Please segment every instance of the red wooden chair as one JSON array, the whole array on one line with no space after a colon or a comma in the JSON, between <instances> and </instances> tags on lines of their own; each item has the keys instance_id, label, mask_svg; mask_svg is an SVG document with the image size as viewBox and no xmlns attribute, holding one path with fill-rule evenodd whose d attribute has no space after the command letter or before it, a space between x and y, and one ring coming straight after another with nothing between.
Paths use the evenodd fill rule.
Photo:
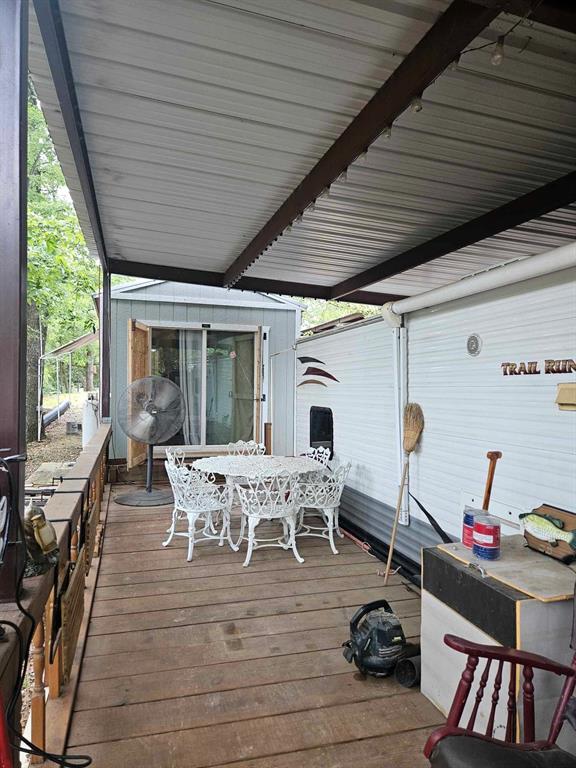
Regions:
<instances>
[{"instance_id":1,"label":"red wooden chair","mask_svg":"<svg viewBox=\"0 0 576 768\"><path fill-rule=\"evenodd\" d=\"M570 666L561 665L542 656L498 646L481 645L447 634L443 640L449 647L468 656L467 663L456 691L446 724L432 733L425 746L424 753L434 768L576 768L576 757L559 748L555 743L568 713L572 725L575 700L571 699L576 683L576 653ZM533 677L535 668L565 677L561 693L553 715L548 735L545 740L535 740L534 690ZM485 733L474 730L476 718L485 693L491 670L496 671ZM506 707L507 711L506 728L504 740L493 738L495 716L503 683L507 689ZM516 743L517 692L516 687L517 667L521 668L523 739L522 743ZM465 726L460 722L474 682L475 672L481 658L486 660L478 684L470 716ZM571 648L576 647L576 629L573 627Z\"/></svg>"}]
</instances>

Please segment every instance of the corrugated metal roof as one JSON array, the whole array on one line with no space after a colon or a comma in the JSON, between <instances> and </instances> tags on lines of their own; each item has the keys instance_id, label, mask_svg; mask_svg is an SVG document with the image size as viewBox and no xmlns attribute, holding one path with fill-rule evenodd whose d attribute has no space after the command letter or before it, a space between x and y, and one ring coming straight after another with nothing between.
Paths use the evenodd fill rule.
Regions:
<instances>
[{"instance_id":1,"label":"corrugated metal roof","mask_svg":"<svg viewBox=\"0 0 576 768\"><path fill-rule=\"evenodd\" d=\"M43 355L44 358L57 358L73 352L93 342L97 342L99 338L99 334L95 331L83 335L62 345L61 346L50 351Z\"/></svg>"},{"instance_id":2,"label":"corrugated metal roof","mask_svg":"<svg viewBox=\"0 0 576 768\"><path fill-rule=\"evenodd\" d=\"M350 0L219 0L171 0L169 5L152 0L61 0L64 24L105 238L112 258L223 272L242 250L448 5L444 0L385 1L378 7ZM499 68L490 66L490 50L466 53L456 69L445 72L425 93L422 113L405 112L395 123L390 139L379 138L364 161L355 162L343 180L248 270L248 276L331 285L573 170L576 156L575 37L524 21L507 39L505 60ZM576 238L576 208L567 208L376 285L372 289L410 294L434 287L497 262L546 250ZM30 66L89 246L93 241L38 30L32 22ZM476 43L483 44L509 29L515 18L502 14Z\"/></svg>"}]
</instances>

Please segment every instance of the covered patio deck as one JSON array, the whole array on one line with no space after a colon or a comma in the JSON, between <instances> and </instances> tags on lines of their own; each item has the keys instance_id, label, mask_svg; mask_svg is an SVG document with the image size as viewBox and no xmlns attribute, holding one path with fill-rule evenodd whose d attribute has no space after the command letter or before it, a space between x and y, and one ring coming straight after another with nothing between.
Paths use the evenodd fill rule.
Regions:
<instances>
[{"instance_id":1,"label":"covered patio deck","mask_svg":"<svg viewBox=\"0 0 576 768\"><path fill-rule=\"evenodd\" d=\"M340 555L331 555L327 542L304 538L299 546L306 563L299 565L288 552L266 549L255 552L249 568L242 568L243 555L206 541L196 548L193 562L186 563L185 541L177 538L166 551L160 545L171 514L168 508L137 509L118 505L113 501L118 485L107 493L104 541L81 675L68 740L69 752L90 754L98 768L126 765L153 765L157 768L198 768L233 765L245 768L340 767L359 761L365 766L408 768L427 764L421 752L428 733L443 717L419 692L405 689L392 680L363 679L342 657L341 645L348 635L348 622L356 608L370 600L386 596L401 619L406 634L415 641L419 633L420 603L418 590L396 575L385 589L378 571L383 566L347 539L339 542Z\"/></svg>"}]
</instances>

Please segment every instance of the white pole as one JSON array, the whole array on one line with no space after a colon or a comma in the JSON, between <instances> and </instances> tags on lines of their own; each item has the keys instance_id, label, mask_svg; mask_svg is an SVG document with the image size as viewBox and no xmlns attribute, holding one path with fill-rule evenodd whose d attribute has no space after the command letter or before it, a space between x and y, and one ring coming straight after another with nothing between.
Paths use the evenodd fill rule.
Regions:
<instances>
[{"instance_id":1,"label":"white pole","mask_svg":"<svg viewBox=\"0 0 576 768\"><path fill-rule=\"evenodd\" d=\"M42 372L43 358L41 354L38 360L37 367L37 381L38 385L37 400L37 437L38 443L41 439L42 417Z\"/></svg>"},{"instance_id":2,"label":"white pole","mask_svg":"<svg viewBox=\"0 0 576 768\"><path fill-rule=\"evenodd\" d=\"M68 382L68 389L69 397L71 397L72 389L72 354L70 351L69 356L69 361Z\"/></svg>"},{"instance_id":3,"label":"white pole","mask_svg":"<svg viewBox=\"0 0 576 768\"><path fill-rule=\"evenodd\" d=\"M550 251L497 266L455 282L384 306L396 315L400 315L479 293L570 268L576 266L576 243L572 243Z\"/></svg>"},{"instance_id":4,"label":"white pole","mask_svg":"<svg viewBox=\"0 0 576 768\"><path fill-rule=\"evenodd\" d=\"M59 365L60 359L56 357L56 377L57 399L57 404L58 410L59 412L60 400L60 391L59 370Z\"/></svg>"}]
</instances>

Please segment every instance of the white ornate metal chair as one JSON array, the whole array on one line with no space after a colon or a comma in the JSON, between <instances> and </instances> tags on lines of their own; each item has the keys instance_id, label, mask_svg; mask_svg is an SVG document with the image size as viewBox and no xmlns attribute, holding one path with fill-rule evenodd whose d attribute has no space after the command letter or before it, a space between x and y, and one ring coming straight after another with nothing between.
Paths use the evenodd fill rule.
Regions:
<instances>
[{"instance_id":1,"label":"white ornate metal chair","mask_svg":"<svg viewBox=\"0 0 576 768\"><path fill-rule=\"evenodd\" d=\"M329 448L322 446L316 447L309 447L302 455L312 459L328 469L329 466L331 452Z\"/></svg>"},{"instance_id":2,"label":"white ornate metal chair","mask_svg":"<svg viewBox=\"0 0 576 768\"><path fill-rule=\"evenodd\" d=\"M320 470L316 471L307 472L301 475L301 481L308 482L320 482L327 472L332 471L329 465L331 452L330 449L323 446L319 446L317 447L310 447L305 451L301 455L318 463Z\"/></svg>"},{"instance_id":3,"label":"white ornate metal chair","mask_svg":"<svg viewBox=\"0 0 576 768\"><path fill-rule=\"evenodd\" d=\"M271 477L260 476L253 478L246 478L241 485L237 483L235 487L240 499L242 511L242 528L240 540L244 537L244 532L246 521L248 525L247 543L248 547L244 567L248 566L254 549L268 547L280 547L286 550L291 548L295 558L300 563L305 562L296 549L296 530L298 507L297 476L289 473L282 473ZM276 537L256 538L256 528L263 521L276 521L283 525L283 535Z\"/></svg>"},{"instance_id":4,"label":"white ornate metal chair","mask_svg":"<svg viewBox=\"0 0 576 768\"><path fill-rule=\"evenodd\" d=\"M248 441L239 440L239 441L228 444L227 449L228 454L235 455L264 455L266 451L265 445L261 443L257 443L252 440Z\"/></svg>"},{"instance_id":5,"label":"white ornate metal chair","mask_svg":"<svg viewBox=\"0 0 576 768\"><path fill-rule=\"evenodd\" d=\"M228 489L215 484L213 475L167 459L165 465L174 496L174 507L171 526L168 530L168 538L162 543L164 547L169 545L175 535L188 538L188 547L187 560L191 562L196 541L196 525L199 520L203 525L199 533L203 539L218 540L221 547L226 536L230 545L234 548L230 535L229 511L230 507ZM188 521L187 532L176 530L178 521L185 517ZM223 519L221 533L216 532L221 515Z\"/></svg>"},{"instance_id":6,"label":"white ornate metal chair","mask_svg":"<svg viewBox=\"0 0 576 768\"><path fill-rule=\"evenodd\" d=\"M166 459L173 464L181 467L186 466L186 454L184 449L177 447L172 446L166 448Z\"/></svg>"},{"instance_id":7,"label":"white ornate metal chair","mask_svg":"<svg viewBox=\"0 0 576 768\"><path fill-rule=\"evenodd\" d=\"M331 473L326 473L320 478L314 477L310 479L305 478L298 483L298 504L300 511L297 536L310 536L328 539L333 553L339 554L334 542L334 531L342 538L339 526L339 508L341 497L346 479L352 465L348 463L339 467ZM324 525L314 525L305 520L313 514L318 515L320 512ZM310 515L305 514L310 511Z\"/></svg>"}]
</instances>

